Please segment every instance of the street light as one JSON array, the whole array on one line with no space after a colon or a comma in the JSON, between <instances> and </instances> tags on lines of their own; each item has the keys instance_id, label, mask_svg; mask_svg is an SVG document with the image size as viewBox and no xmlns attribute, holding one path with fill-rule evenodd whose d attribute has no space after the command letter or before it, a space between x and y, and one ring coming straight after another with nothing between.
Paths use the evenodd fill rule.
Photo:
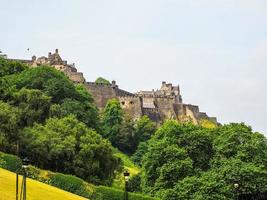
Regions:
<instances>
[{"instance_id":1,"label":"street light","mask_svg":"<svg viewBox=\"0 0 267 200\"><path fill-rule=\"evenodd\" d=\"M125 173L124 171L125 185L125 189L124 200L128 200L128 191L127 193L128 187L128 183L130 174L127 170Z\"/></svg>"},{"instance_id":2,"label":"street light","mask_svg":"<svg viewBox=\"0 0 267 200\"><path fill-rule=\"evenodd\" d=\"M238 192L239 184L238 183L234 183L234 189L235 195L235 199L238 200Z\"/></svg>"},{"instance_id":3,"label":"street light","mask_svg":"<svg viewBox=\"0 0 267 200\"><path fill-rule=\"evenodd\" d=\"M26 200L26 184L27 170L30 160L28 158L24 158L22 161L22 169L21 167L23 174L22 183L21 185L20 200L23 199L21 200ZM17 170L16 177L16 200L18 200L18 187L19 175L18 177L19 170Z\"/></svg>"}]
</instances>

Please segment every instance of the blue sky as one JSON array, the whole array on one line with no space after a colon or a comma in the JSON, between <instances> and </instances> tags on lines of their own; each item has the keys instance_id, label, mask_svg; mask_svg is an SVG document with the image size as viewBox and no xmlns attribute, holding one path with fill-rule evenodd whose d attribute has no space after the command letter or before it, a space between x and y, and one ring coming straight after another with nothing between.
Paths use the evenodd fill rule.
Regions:
<instances>
[{"instance_id":1,"label":"blue sky","mask_svg":"<svg viewBox=\"0 0 267 200\"><path fill-rule=\"evenodd\" d=\"M0 0L0 17L1 21L0 42L0 49L10 57L29 58L33 55L41 56L58 48L63 58L71 62L75 62L78 70L83 72L88 81L94 81L99 75L111 80L115 79L121 88L131 91L146 90L159 88L162 80L176 84L180 84L184 102L199 105L201 110L212 116L217 116L218 120L223 123L242 121L252 126L255 131L260 131L267 134L267 91L265 87L267 83L266 69L267 65L267 0L128 0L48 0L44 1L32 0L23 1L13 0ZM30 47L30 51L25 50Z\"/></svg>"}]
</instances>

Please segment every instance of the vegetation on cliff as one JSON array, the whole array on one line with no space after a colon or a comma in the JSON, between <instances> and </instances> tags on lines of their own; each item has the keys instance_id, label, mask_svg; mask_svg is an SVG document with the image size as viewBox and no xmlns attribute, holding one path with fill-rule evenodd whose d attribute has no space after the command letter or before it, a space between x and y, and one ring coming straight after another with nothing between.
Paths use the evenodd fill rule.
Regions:
<instances>
[{"instance_id":1,"label":"vegetation on cliff","mask_svg":"<svg viewBox=\"0 0 267 200\"><path fill-rule=\"evenodd\" d=\"M102 77L98 77L95 81L95 83L102 84L104 84L109 85L110 83L108 80Z\"/></svg>"},{"instance_id":2,"label":"vegetation on cliff","mask_svg":"<svg viewBox=\"0 0 267 200\"><path fill-rule=\"evenodd\" d=\"M19 144L21 157L29 157L33 165L56 172L75 175L75 178L58 175L55 179L55 184L59 184L59 180L72 180L80 183L82 179L91 183L122 188L124 184L121 170L128 170L132 174L128 186L131 191L149 194L164 200L189 199L232 199L233 195L250 196L267 193L267 140L262 134L255 132L247 125L236 123L220 126L209 121L201 121L199 126L188 123L179 123L175 121L167 121L162 125L158 127L146 116L134 121L130 116L126 116L118 100L114 99L109 100L103 111L99 112L92 97L82 85L75 85L62 73L53 68L45 66L30 68L20 63L5 60L0 57L0 151L13 154L17 154L17 145ZM7 169L13 170L19 162L16 158L8 155L8 159L0 160L0 166L11 166ZM101 186L97 189L107 196L112 194L115 200L122 192ZM132 163L133 160L141 169ZM238 188L234 188L234 184L238 184Z\"/></svg>"}]
</instances>

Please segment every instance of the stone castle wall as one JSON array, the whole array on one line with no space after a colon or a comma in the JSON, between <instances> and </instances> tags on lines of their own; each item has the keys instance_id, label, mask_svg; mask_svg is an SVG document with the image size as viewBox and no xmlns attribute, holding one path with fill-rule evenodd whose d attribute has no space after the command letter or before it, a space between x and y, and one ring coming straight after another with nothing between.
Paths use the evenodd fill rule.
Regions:
<instances>
[{"instance_id":1,"label":"stone castle wall","mask_svg":"<svg viewBox=\"0 0 267 200\"><path fill-rule=\"evenodd\" d=\"M162 82L162 86L159 90L145 91L141 91L134 94L119 88L113 80L111 84L104 84L92 82L87 82L83 76L83 73L77 71L74 64L69 64L60 57L57 48L54 53L48 53L48 57L43 56L37 59L34 55L31 60L9 59L11 60L20 61L32 67L37 67L44 64L51 66L58 70L63 72L75 83L82 83L92 95L98 108L103 109L108 101L109 100L115 98L120 102L121 106L126 114L131 116L135 120L146 114L151 119L159 124L168 119L172 119L184 121L191 120L196 124L202 119L208 119L216 123L217 123L217 119L213 117L212 118L203 112L199 112L199 107L191 104L183 104L179 86L174 86L170 83Z\"/></svg>"},{"instance_id":2,"label":"stone castle wall","mask_svg":"<svg viewBox=\"0 0 267 200\"><path fill-rule=\"evenodd\" d=\"M86 88L92 95L98 108L103 109L105 106L108 100L115 98L117 98L116 92L116 88L111 86L112 85L102 84L97 84L93 82L86 82L85 85Z\"/></svg>"},{"instance_id":3,"label":"stone castle wall","mask_svg":"<svg viewBox=\"0 0 267 200\"><path fill-rule=\"evenodd\" d=\"M130 96L126 97L127 96L121 96L123 97L118 97L119 103L120 101L121 106L126 114L130 116L135 120L136 120L143 116L142 107L142 102L140 98L138 97L134 97Z\"/></svg>"}]
</instances>

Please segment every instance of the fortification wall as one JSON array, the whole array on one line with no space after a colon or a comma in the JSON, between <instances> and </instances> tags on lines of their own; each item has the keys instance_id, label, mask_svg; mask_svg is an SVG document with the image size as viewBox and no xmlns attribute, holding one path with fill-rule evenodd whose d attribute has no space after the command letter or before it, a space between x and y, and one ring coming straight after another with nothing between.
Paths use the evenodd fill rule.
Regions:
<instances>
[{"instance_id":1,"label":"fortification wall","mask_svg":"<svg viewBox=\"0 0 267 200\"><path fill-rule=\"evenodd\" d=\"M142 109L143 115L147 115L151 120L159 124L163 121L161 118L159 110L155 108L144 108Z\"/></svg>"},{"instance_id":2,"label":"fortification wall","mask_svg":"<svg viewBox=\"0 0 267 200\"><path fill-rule=\"evenodd\" d=\"M185 104L180 103L177 103L173 104L174 111L177 117L178 116L185 115L184 106L183 105Z\"/></svg>"},{"instance_id":3,"label":"fortification wall","mask_svg":"<svg viewBox=\"0 0 267 200\"><path fill-rule=\"evenodd\" d=\"M65 72L66 75L75 83L84 83L86 82L84 76L83 78L83 73L79 72Z\"/></svg>"},{"instance_id":4,"label":"fortification wall","mask_svg":"<svg viewBox=\"0 0 267 200\"><path fill-rule=\"evenodd\" d=\"M105 106L108 100L113 99L111 98L115 98L117 99L115 88L110 85L102 84L98 84L90 82L85 83L85 85L87 89L92 95L98 108L103 109Z\"/></svg>"},{"instance_id":5,"label":"fortification wall","mask_svg":"<svg viewBox=\"0 0 267 200\"><path fill-rule=\"evenodd\" d=\"M198 119L197 114L199 113L199 109L198 106L188 104L184 104L184 106L185 116L190 117L190 118L194 124L198 124Z\"/></svg>"},{"instance_id":6,"label":"fortification wall","mask_svg":"<svg viewBox=\"0 0 267 200\"><path fill-rule=\"evenodd\" d=\"M174 111L173 103L174 103L172 98L155 98L155 104L159 111L160 118L163 120L172 119L177 119L176 113Z\"/></svg>"},{"instance_id":7,"label":"fortification wall","mask_svg":"<svg viewBox=\"0 0 267 200\"><path fill-rule=\"evenodd\" d=\"M112 81L112 84L104 84L92 82L86 82L82 72L78 72L73 63L68 65L67 61L62 60L58 52L57 48L54 53L48 53L48 57L42 56L37 59L34 55L31 60L10 59L8 60L19 61L25 63L32 67L36 67L42 64L50 65L60 71L64 73L75 83L83 83L87 89L92 95L98 108L103 109L105 106L108 100L114 98L119 100L125 113L136 119L140 118L143 115L147 115L152 120L159 123L169 119L177 119L183 121L190 119L197 125L200 119L208 119L217 123L217 119L214 117L209 117L205 112L199 112L198 106L187 104L183 104L179 86L174 86L170 83L162 82L162 86L160 90L145 91L141 91L134 94L118 88L115 81Z\"/></svg>"},{"instance_id":8,"label":"fortification wall","mask_svg":"<svg viewBox=\"0 0 267 200\"><path fill-rule=\"evenodd\" d=\"M126 114L130 116L135 120L139 119L143 115L142 110L142 103L140 98L138 97L133 97L127 96L129 97L123 96L118 97L118 99L120 102L121 106Z\"/></svg>"}]
</instances>

